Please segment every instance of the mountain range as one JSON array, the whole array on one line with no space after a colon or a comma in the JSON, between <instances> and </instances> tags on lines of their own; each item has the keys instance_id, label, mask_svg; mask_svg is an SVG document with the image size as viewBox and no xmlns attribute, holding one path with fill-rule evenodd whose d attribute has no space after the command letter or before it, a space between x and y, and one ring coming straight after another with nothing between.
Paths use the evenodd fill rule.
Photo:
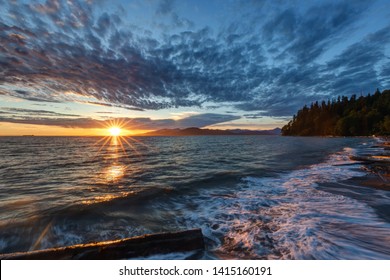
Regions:
<instances>
[{"instance_id":1,"label":"mountain range","mask_svg":"<svg viewBox=\"0 0 390 280\"><path fill-rule=\"evenodd\" d=\"M270 130L251 130L233 129L229 130L207 129L203 129L195 127L191 127L183 129L165 129L157 130L143 134L141 136L196 136L219 135L281 135L281 129L277 128Z\"/></svg>"}]
</instances>

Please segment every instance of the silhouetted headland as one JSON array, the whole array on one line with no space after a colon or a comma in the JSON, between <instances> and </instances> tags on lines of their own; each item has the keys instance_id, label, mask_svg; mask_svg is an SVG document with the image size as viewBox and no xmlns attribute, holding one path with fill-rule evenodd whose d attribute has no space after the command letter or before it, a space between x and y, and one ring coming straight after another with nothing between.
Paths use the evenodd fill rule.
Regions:
<instances>
[{"instance_id":1,"label":"silhouetted headland","mask_svg":"<svg viewBox=\"0 0 390 280\"><path fill-rule=\"evenodd\" d=\"M385 90L381 93L378 89L373 95L361 96L358 98L353 94L350 98L343 96L339 96L337 100L317 102L311 104L310 109L305 105L293 118L289 123L282 128L282 134L288 136L355 136L390 135L390 90Z\"/></svg>"}]
</instances>

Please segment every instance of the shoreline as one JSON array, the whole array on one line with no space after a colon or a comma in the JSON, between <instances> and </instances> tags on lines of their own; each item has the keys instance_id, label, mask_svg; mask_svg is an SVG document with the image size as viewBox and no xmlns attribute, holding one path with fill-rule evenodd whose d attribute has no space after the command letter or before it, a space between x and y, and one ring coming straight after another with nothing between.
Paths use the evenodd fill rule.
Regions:
<instances>
[{"instance_id":1,"label":"shoreline","mask_svg":"<svg viewBox=\"0 0 390 280\"><path fill-rule=\"evenodd\" d=\"M367 173L365 176L352 178L346 181L353 182L365 187L370 187L378 189L390 191L390 138L388 137L381 138L379 143L373 147L382 149L380 153L375 155L373 153L361 156L354 156L350 158L356 161L363 165L365 170Z\"/></svg>"}]
</instances>

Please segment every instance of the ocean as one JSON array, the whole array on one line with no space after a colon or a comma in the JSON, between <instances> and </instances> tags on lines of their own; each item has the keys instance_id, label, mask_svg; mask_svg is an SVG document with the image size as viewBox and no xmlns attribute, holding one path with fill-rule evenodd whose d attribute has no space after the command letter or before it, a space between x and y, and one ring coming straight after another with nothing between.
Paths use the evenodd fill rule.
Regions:
<instances>
[{"instance_id":1,"label":"ocean","mask_svg":"<svg viewBox=\"0 0 390 280\"><path fill-rule=\"evenodd\" d=\"M144 234L196 228L201 228L206 240L206 250L195 258L208 259L390 259L390 192L382 189L365 187L347 179L365 176L368 172L362 164L351 159L351 156L367 153L379 153L376 138L340 138L261 136L197 136L191 137L150 137L116 138L82 137L0 137L0 253L18 252L130 237ZM161 258L186 258L185 253Z\"/></svg>"}]
</instances>

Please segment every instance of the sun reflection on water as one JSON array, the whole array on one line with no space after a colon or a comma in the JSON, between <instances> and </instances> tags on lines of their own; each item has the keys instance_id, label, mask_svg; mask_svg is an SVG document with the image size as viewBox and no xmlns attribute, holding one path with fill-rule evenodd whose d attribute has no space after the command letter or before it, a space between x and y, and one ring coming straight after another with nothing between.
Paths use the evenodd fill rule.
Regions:
<instances>
[{"instance_id":1,"label":"sun reflection on water","mask_svg":"<svg viewBox=\"0 0 390 280\"><path fill-rule=\"evenodd\" d=\"M117 150L118 142L118 137L116 136L111 136L110 143L110 145L116 147L116 151Z\"/></svg>"},{"instance_id":2,"label":"sun reflection on water","mask_svg":"<svg viewBox=\"0 0 390 280\"><path fill-rule=\"evenodd\" d=\"M128 165L123 164L123 161L128 161L133 157L143 157L138 149L140 145L155 150L138 139L128 136L124 136L124 129L127 123L122 122L119 120L116 120L109 122L107 127L105 127L108 135L99 139L94 145L98 147L95 158L99 158L100 173L98 172L95 180L96 185L91 187L94 193L91 197L82 201L83 204L91 204L105 202L133 195L135 191L132 187L127 177L131 177L127 172L131 172Z\"/></svg>"},{"instance_id":3,"label":"sun reflection on water","mask_svg":"<svg viewBox=\"0 0 390 280\"><path fill-rule=\"evenodd\" d=\"M90 199L83 200L82 203L83 204L87 205L99 203L112 201L112 200L120 198L124 198L130 196L134 194L134 191L131 191L127 192L122 192L115 194L108 194L94 197Z\"/></svg>"},{"instance_id":4,"label":"sun reflection on water","mask_svg":"<svg viewBox=\"0 0 390 280\"><path fill-rule=\"evenodd\" d=\"M107 181L113 182L117 181L124 176L126 167L122 165L113 165L109 167L108 167L105 173L105 178L106 176Z\"/></svg>"}]
</instances>

